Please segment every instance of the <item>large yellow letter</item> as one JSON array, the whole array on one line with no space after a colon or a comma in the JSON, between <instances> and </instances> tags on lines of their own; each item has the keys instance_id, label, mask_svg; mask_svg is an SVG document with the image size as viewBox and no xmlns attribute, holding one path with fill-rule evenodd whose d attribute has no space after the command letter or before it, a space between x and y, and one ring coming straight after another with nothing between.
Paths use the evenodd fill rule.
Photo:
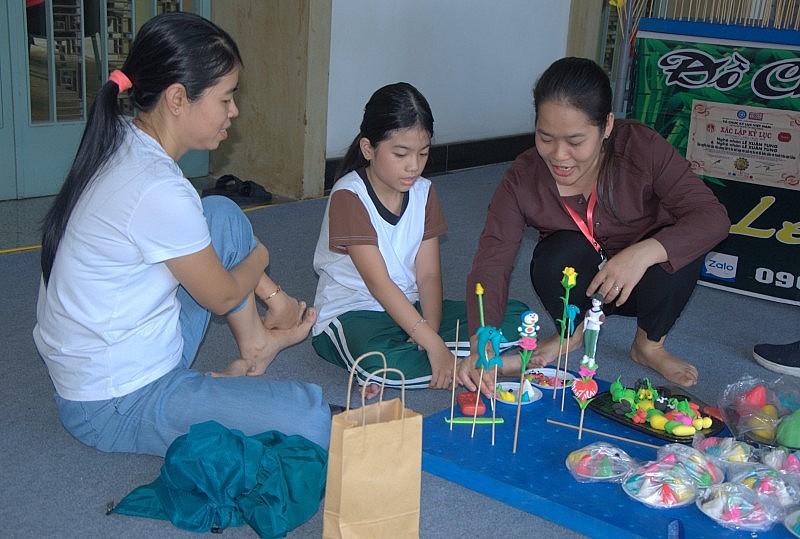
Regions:
<instances>
[{"instance_id":1,"label":"large yellow letter","mask_svg":"<svg viewBox=\"0 0 800 539\"><path fill-rule=\"evenodd\" d=\"M752 228L749 226L769 208L775 201L775 197L769 196L764 196L756 207L749 212L737 223L731 225L730 229L730 233L737 234L759 238L770 238L775 232L775 228L767 229L762 229Z\"/></svg>"}]
</instances>

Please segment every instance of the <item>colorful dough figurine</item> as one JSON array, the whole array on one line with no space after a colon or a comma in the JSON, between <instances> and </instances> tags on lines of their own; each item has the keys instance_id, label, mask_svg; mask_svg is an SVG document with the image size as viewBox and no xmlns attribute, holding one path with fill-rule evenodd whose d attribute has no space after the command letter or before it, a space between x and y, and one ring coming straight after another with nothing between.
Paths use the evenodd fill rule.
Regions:
<instances>
[{"instance_id":1,"label":"colorful dough figurine","mask_svg":"<svg viewBox=\"0 0 800 539\"><path fill-rule=\"evenodd\" d=\"M596 346L599 333L600 327L605 321L605 316L602 307L604 299L601 293L594 293L591 298L591 308L586 311L584 321L584 356L594 360L596 356Z\"/></svg>"},{"instance_id":2,"label":"colorful dough figurine","mask_svg":"<svg viewBox=\"0 0 800 539\"><path fill-rule=\"evenodd\" d=\"M625 416L634 423L643 424L648 423L652 429L666 432L677 437L691 437L697 432L712 426L712 418L701 414L698 405L686 399L678 399L661 392L652 386L648 378L639 379L634 388L627 388L623 385L619 377L610 385L610 394L613 402L612 409L616 414Z\"/></svg>"}]
</instances>

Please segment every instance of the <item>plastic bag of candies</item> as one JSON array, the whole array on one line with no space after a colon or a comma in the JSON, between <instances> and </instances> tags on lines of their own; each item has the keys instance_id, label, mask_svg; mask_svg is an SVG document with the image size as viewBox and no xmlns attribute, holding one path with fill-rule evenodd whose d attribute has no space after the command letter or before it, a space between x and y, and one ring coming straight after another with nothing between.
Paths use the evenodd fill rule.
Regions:
<instances>
[{"instance_id":1,"label":"plastic bag of candies","mask_svg":"<svg viewBox=\"0 0 800 539\"><path fill-rule=\"evenodd\" d=\"M727 475L734 472L739 467L745 464L758 461L758 454L756 448L752 445L731 437L707 437L700 434L696 434L693 439L692 446L718 465Z\"/></svg>"},{"instance_id":2,"label":"plastic bag of candies","mask_svg":"<svg viewBox=\"0 0 800 539\"><path fill-rule=\"evenodd\" d=\"M725 477L723 469L712 459L696 448L682 444L675 443L665 445L658 449L657 454L657 460L663 460L672 455L676 461L684 467L697 487L704 488L723 482Z\"/></svg>"},{"instance_id":3,"label":"plastic bag of candies","mask_svg":"<svg viewBox=\"0 0 800 539\"><path fill-rule=\"evenodd\" d=\"M772 528L775 523L780 521L783 513L779 505L771 498L760 495L755 491L742 484L737 484L726 482L703 490L697 497L696 506L705 514L723 527L736 530L757 531L766 531Z\"/></svg>"},{"instance_id":4,"label":"plastic bag of candies","mask_svg":"<svg viewBox=\"0 0 800 539\"><path fill-rule=\"evenodd\" d=\"M727 425L736 438L759 443L787 445L786 440L778 439L778 427L782 418L789 415L800 407L800 384L791 377L785 377L769 382L749 376L746 376L726 388L719 403ZM784 437L792 435L787 432Z\"/></svg>"},{"instance_id":5,"label":"plastic bag of candies","mask_svg":"<svg viewBox=\"0 0 800 539\"><path fill-rule=\"evenodd\" d=\"M665 509L684 506L694 501L697 490L696 485L683 465L678 462L674 454L670 454L659 460L647 462L631 471L624 479L622 483L623 490L632 498L652 508Z\"/></svg>"},{"instance_id":6,"label":"plastic bag of candies","mask_svg":"<svg viewBox=\"0 0 800 539\"><path fill-rule=\"evenodd\" d=\"M800 485L793 474L785 474L765 464L753 463L739 469L729 477L729 482L743 485L763 496L769 497L775 501L784 509L800 504Z\"/></svg>"},{"instance_id":7,"label":"plastic bag of candies","mask_svg":"<svg viewBox=\"0 0 800 539\"><path fill-rule=\"evenodd\" d=\"M636 461L625 452L612 444L601 442L595 442L572 452L566 457L566 467L575 479L580 482L620 482L625 475L637 465Z\"/></svg>"}]
</instances>

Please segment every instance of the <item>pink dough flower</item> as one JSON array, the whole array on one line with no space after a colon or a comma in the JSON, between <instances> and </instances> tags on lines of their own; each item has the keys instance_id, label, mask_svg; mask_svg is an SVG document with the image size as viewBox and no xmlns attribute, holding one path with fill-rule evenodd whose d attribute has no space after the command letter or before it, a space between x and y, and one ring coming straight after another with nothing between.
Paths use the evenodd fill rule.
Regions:
<instances>
[{"instance_id":1,"label":"pink dough flower","mask_svg":"<svg viewBox=\"0 0 800 539\"><path fill-rule=\"evenodd\" d=\"M537 345L537 339L529 337L524 337L518 340L518 345L525 350L532 351L536 349Z\"/></svg>"}]
</instances>

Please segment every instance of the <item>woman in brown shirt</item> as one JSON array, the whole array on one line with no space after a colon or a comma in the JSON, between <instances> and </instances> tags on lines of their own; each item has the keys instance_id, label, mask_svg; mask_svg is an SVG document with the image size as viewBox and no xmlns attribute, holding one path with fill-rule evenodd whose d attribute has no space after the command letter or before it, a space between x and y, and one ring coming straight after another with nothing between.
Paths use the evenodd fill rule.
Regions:
<instances>
[{"instance_id":1,"label":"woman in brown shirt","mask_svg":"<svg viewBox=\"0 0 800 539\"><path fill-rule=\"evenodd\" d=\"M467 298L479 282L487 292L484 298L485 325L495 325L504 313L512 268L526 227L535 228L541 234L531 261L531 282L541 302L555 320L562 317L564 291L560 284L564 267L573 267L579 276L569 298L583 314L589 307L591 294L600 293L605 299L604 313L637 317L638 328L631 349L632 359L651 368L674 383L690 387L698 381L697 368L665 351L663 341L685 306L696 284L705 253L726 237L730 224L726 210L705 184L690 170L689 163L660 135L640 122L616 120L611 110L611 90L608 76L594 61L578 58L564 58L551 65L538 80L534 90L536 119L535 147L521 154L505 174L492 199L467 284ZM557 359L560 335L541 340L529 366L542 366ZM459 365L459 381L472 391L478 379L474 353ZM469 335L474 335L480 321L476 302L469 302ZM571 344L580 347L583 326L580 314ZM518 357L505 360L507 372L519 372ZM489 395L492 389L484 383L483 391Z\"/></svg>"}]
</instances>

